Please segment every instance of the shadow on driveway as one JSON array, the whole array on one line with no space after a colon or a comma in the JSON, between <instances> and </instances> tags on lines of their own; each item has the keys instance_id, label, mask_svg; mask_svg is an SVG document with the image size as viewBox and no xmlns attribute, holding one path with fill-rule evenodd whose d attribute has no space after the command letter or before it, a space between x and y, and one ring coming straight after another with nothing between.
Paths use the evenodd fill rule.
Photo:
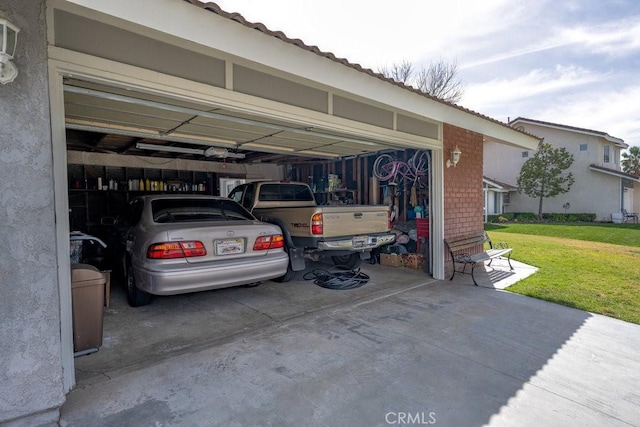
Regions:
<instances>
[{"instance_id":1,"label":"shadow on driveway","mask_svg":"<svg viewBox=\"0 0 640 427\"><path fill-rule=\"evenodd\" d=\"M267 283L256 289L237 289L161 299L127 317L128 327L118 338L134 345L136 338L146 342L145 357L127 363L115 353L136 354L113 341L92 357L111 352L113 367L77 360L79 387L70 393L62 412L61 425L125 425L311 425L353 426L430 424L450 426L506 425L635 425L640 408L639 377L640 326L501 291L446 281L435 281L419 272L374 265L364 267L372 279L365 287L350 291L330 291L299 280L285 284ZM161 328L170 330L158 341L147 339ZM113 317L129 311L116 302ZM203 337L202 344L194 344L199 332ZM207 332L218 328L223 332L217 335ZM199 312L193 319L184 313ZM115 325L112 318L104 322Z\"/></svg>"}]
</instances>

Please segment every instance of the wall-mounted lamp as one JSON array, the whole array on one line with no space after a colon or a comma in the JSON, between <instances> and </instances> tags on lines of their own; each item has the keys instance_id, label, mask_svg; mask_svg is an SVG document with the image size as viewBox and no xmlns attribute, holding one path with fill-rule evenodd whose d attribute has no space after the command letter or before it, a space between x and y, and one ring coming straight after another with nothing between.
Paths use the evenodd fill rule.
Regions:
<instances>
[{"instance_id":1,"label":"wall-mounted lamp","mask_svg":"<svg viewBox=\"0 0 640 427\"><path fill-rule=\"evenodd\" d=\"M452 167L450 166L456 167L456 166L460 159L462 153L461 152L457 146L456 147L451 153L451 159L446 161L447 168Z\"/></svg>"},{"instance_id":2,"label":"wall-mounted lamp","mask_svg":"<svg viewBox=\"0 0 640 427\"><path fill-rule=\"evenodd\" d=\"M5 18L4 14L0 11L0 83L5 84L13 81L16 77L18 73L17 69L11 61L14 56L17 44L17 34L21 30Z\"/></svg>"}]
</instances>

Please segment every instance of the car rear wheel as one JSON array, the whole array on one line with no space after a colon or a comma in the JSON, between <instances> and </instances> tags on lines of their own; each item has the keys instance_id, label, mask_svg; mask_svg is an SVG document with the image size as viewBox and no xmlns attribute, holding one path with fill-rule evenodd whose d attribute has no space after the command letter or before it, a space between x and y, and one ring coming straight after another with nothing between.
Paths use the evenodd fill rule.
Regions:
<instances>
[{"instance_id":1,"label":"car rear wheel","mask_svg":"<svg viewBox=\"0 0 640 427\"><path fill-rule=\"evenodd\" d=\"M292 270L291 265L288 265L286 273L282 276L272 279L273 281L281 283L291 281L294 277L296 272Z\"/></svg>"},{"instance_id":2,"label":"car rear wheel","mask_svg":"<svg viewBox=\"0 0 640 427\"><path fill-rule=\"evenodd\" d=\"M130 306L135 307L143 306L149 304L151 301L151 294L145 292L138 289L135 283L135 279L132 268L130 263L127 263L126 276L127 295Z\"/></svg>"},{"instance_id":3,"label":"car rear wheel","mask_svg":"<svg viewBox=\"0 0 640 427\"><path fill-rule=\"evenodd\" d=\"M353 253L348 255L334 256L331 257L334 265L347 267L352 269L361 266L362 260L359 253Z\"/></svg>"}]
</instances>

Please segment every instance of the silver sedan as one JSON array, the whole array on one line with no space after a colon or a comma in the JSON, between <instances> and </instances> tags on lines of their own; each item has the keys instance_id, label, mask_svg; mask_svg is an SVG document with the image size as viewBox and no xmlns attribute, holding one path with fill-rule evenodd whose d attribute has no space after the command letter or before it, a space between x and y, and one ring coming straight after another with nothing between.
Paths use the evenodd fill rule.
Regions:
<instances>
[{"instance_id":1,"label":"silver sedan","mask_svg":"<svg viewBox=\"0 0 640 427\"><path fill-rule=\"evenodd\" d=\"M281 229L275 225L259 221L239 204L228 198L196 195L154 195L139 197L131 201L128 222L131 226L126 235L126 251L124 263L127 281L127 291L129 304L134 307L149 304L152 295L170 295L257 283L266 280L280 278L286 274L289 262L288 256L284 249L284 240Z\"/></svg>"}]
</instances>

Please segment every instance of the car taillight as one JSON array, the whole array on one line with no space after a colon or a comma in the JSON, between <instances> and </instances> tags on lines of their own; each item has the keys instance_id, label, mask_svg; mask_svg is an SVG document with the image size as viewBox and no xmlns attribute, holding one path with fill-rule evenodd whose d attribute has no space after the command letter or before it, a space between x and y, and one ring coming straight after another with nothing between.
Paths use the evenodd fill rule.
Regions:
<instances>
[{"instance_id":1,"label":"car taillight","mask_svg":"<svg viewBox=\"0 0 640 427\"><path fill-rule=\"evenodd\" d=\"M311 231L311 233L315 235L319 235L323 234L323 218L322 213L317 213L312 216Z\"/></svg>"},{"instance_id":2,"label":"car taillight","mask_svg":"<svg viewBox=\"0 0 640 427\"><path fill-rule=\"evenodd\" d=\"M284 239L283 235L279 234L277 235L262 236L257 238L253 248L254 251L280 248L284 247Z\"/></svg>"},{"instance_id":3,"label":"car taillight","mask_svg":"<svg viewBox=\"0 0 640 427\"><path fill-rule=\"evenodd\" d=\"M186 241L184 242L166 242L153 244L148 248L147 257L151 259L170 259L190 257L206 256L206 249L201 241Z\"/></svg>"}]
</instances>

